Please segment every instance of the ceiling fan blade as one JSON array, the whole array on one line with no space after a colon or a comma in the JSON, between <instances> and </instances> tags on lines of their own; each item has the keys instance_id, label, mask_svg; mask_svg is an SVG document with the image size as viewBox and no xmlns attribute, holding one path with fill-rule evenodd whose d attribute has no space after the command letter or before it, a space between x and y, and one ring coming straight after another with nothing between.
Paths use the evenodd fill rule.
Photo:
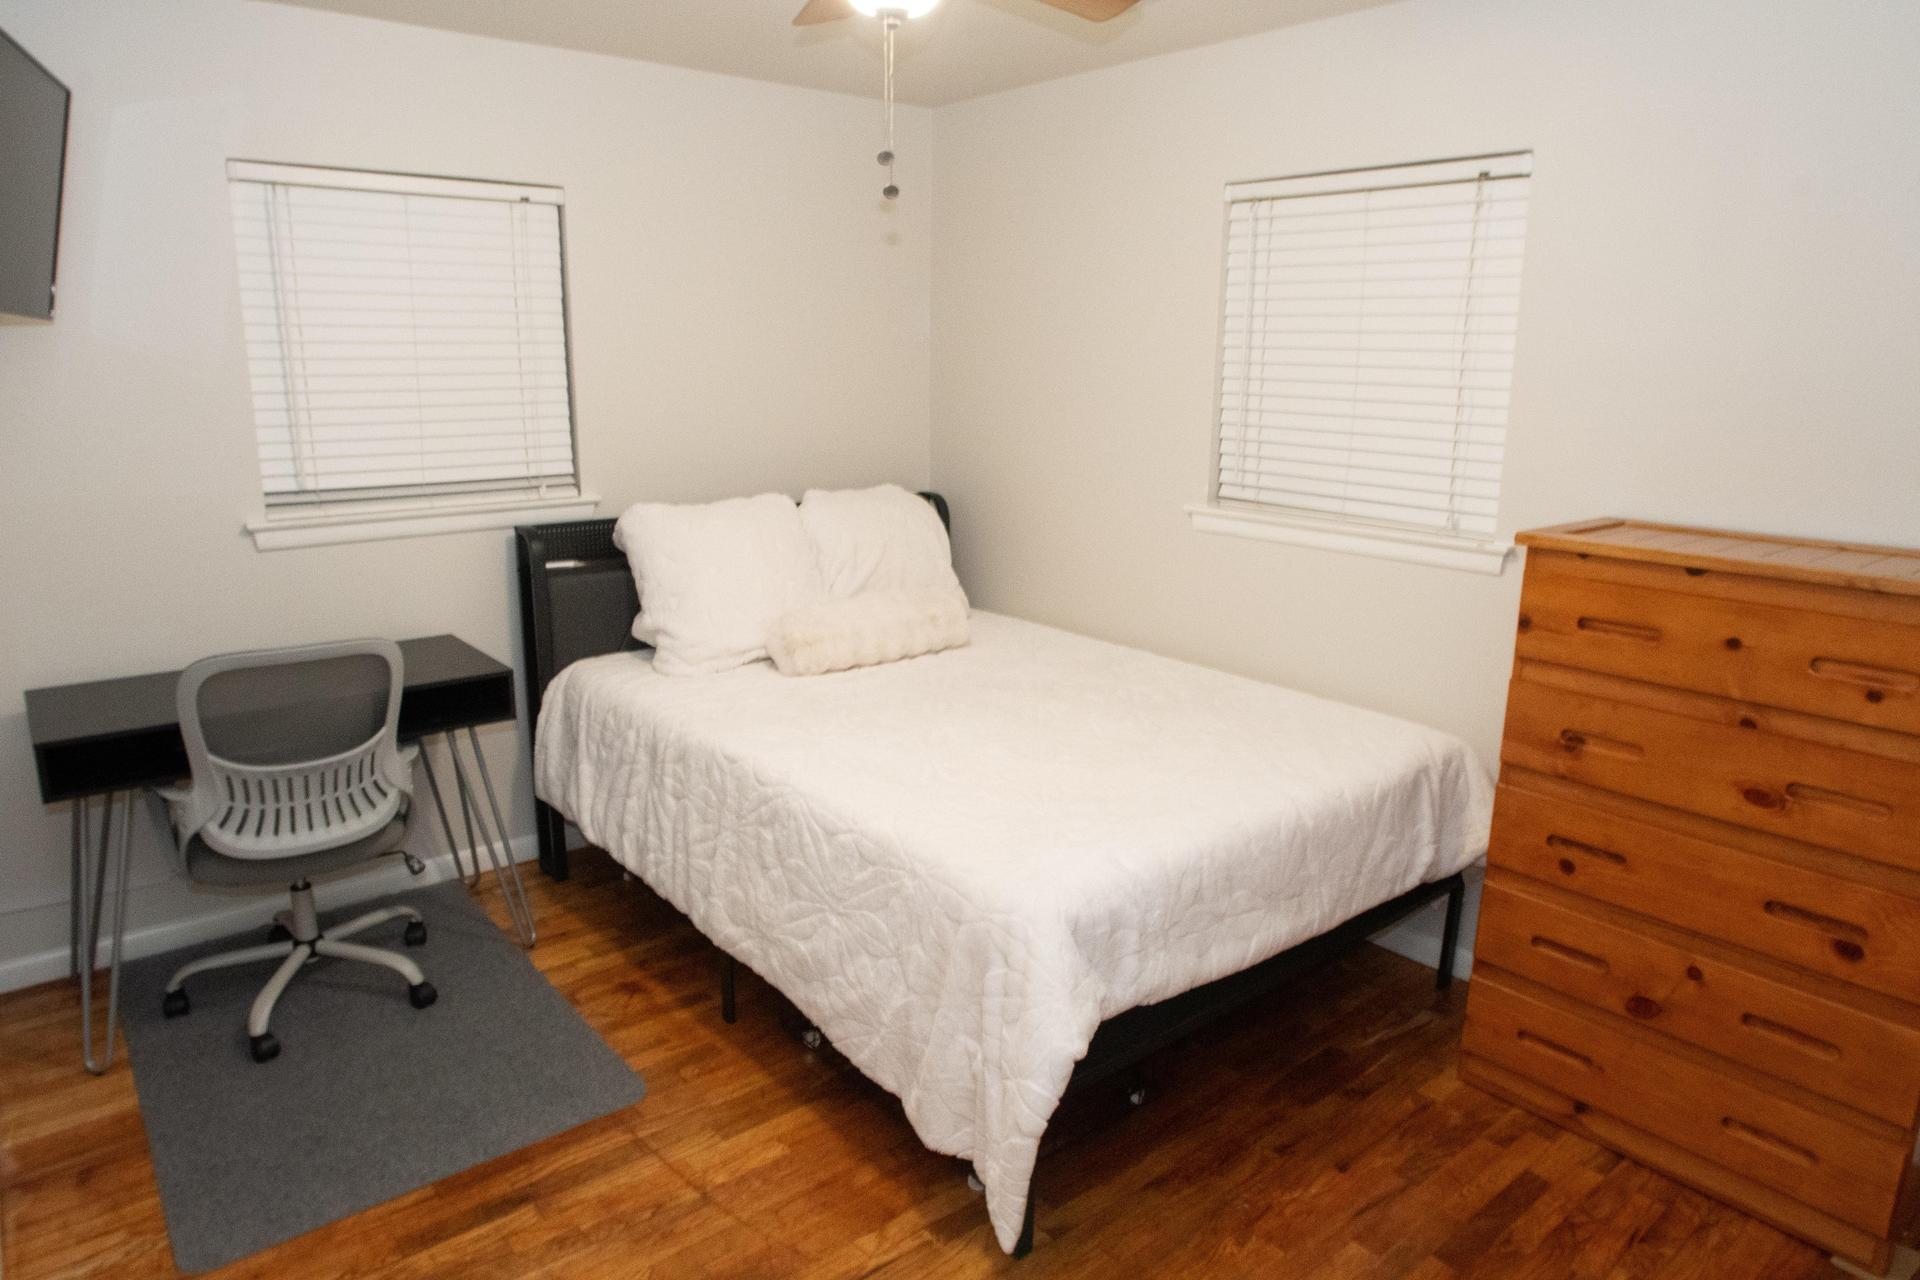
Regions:
<instances>
[{"instance_id":1,"label":"ceiling fan blade","mask_svg":"<svg viewBox=\"0 0 1920 1280\"><path fill-rule=\"evenodd\" d=\"M1104 22L1117 16L1133 6L1138 0L1040 0L1044 4L1093 22Z\"/></svg>"},{"instance_id":2,"label":"ceiling fan blade","mask_svg":"<svg viewBox=\"0 0 1920 1280\"><path fill-rule=\"evenodd\" d=\"M792 25L802 27L824 23L852 16L854 11L847 0L808 0L793 20Z\"/></svg>"}]
</instances>

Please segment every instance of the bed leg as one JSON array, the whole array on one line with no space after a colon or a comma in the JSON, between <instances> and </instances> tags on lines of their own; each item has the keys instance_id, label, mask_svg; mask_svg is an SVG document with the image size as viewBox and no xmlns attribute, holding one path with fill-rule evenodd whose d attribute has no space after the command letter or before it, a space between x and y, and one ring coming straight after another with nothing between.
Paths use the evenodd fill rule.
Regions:
<instances>
[{"instance_id":1,"label":"bed leg","mask_svg":"<svg viewBox=\"0 0 1920 1280\"><path fill-rule=\"evenodd\" d=\"M550 878L563 881L568 878L569 870L568 852L565 846L565 833L564 820L558 811L545 803L535 799L535 824L541 870Z\"/></svg>"},{"instance_id":2,"label":"bed leg","mask_svg":"<svg viewBox=\"0 0 1920 1280\"><path fill-rule=\"evenodd\" d=\"M1024 1214L1022 1230L1011 1256L1016 1260L1025 1258L1031 1253L1034 1241L1035 1215L1035 1197L1033 1187L1030 1181Z\"/></svg>"},{"instance_id":3,"label":"bed leg","mask_svg":"<svg viewBox=\"0 0 1920 1280\"><path fill-rule=\"evenodd\" d=\"M737 961L729 954L724 956L721 981L721 1015L725 1023L732 1024L736 1022L736 975Z\"/></svg>"},{"instance_id":4,"label":"bed leg","mask_svg":"<svg viewBox=\"0 0 1920 1280\"><path fill-rule=\"evenodd\" d=\"M1455 954L1458 942L1464 901L1464 877L1457 872L1447 883L1447 903L1436 982L1436 989L1445 990L1451 986L1454 976Z\"/></svg>"}]
</instances>

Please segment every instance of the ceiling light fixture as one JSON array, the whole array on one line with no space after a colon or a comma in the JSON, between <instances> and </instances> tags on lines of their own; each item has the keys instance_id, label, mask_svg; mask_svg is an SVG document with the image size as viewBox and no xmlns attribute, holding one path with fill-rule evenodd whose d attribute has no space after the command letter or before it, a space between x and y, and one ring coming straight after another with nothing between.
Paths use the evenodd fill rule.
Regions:
<instances>
[{"instance_id":1,"label":"ceiling light fixture","mask_svg":"<svg viewBox=\"0 0 1920 1280\"><path fill-rule=\"evenodd\" d=\"M893 13L909 20L923 16L934 8L938 0L894 0L890 3L883 0L848 0L852 7L858 13L871 17L880 16L887 13Z\"/></svg>"},{"instance_id":2,"label":"ceiling light fixture","mask_svg":"<svg viewBox=\"0 0 1920 1280\"><path fill-rule=\"evenodd\" d=\"M883 193L888 200L896 200L900 192L894 180L895 97L894 84L895 60L895 36L901 23L927 15L939 0L807 0L792 21L795 27L807 27L842 19L855 14L880 18L883 26L884 52L884 93L886 116L886 143L877 160L889 171ZM1139 0L1038 0L1039 3L1093 22L1106 22L1133 7Z\"/></svg>"}]
</instances>

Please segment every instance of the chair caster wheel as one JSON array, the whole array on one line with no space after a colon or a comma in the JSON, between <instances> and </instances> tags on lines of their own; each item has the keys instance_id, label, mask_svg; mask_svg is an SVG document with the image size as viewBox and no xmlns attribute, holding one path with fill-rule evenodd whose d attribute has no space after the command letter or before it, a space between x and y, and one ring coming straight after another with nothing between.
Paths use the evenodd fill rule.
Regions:
<instances>
[{"instance_id":1,"label":"chair caster wheel","mask_svg":"<svg viewBox=\"0 0 1920 1280\"><path fill-rule=\"evenodd\" d=\"M277 922L269 926L267 933L267 942L272 943L289 942L293 939L290 931L283 925Z\"/></svg>"},{"instance_id":2,"label":"chair caster wheel","mask_svg":"<svg viewBox=\"0 0 1920 1280\"><path fill-rule=\"evenodd\" d=\"M185 990L181 989L164 992L162 1007L163 1015L169 1019L186 1015L190 1010L189 998Z\"/></svg>"},{"instance_id":3,"label":"chair caster wheel","mask_svg":"<svg viewBox=\"0 0 1920 1280\"><path fill-rule=\"evenodd\" d=\"M405 945L413 947L424 945L427 940L427 931L424 922L415 920L408 923L405 928L403 938Z\"/></svg>"},{"instance_id":4,"label":"chair caster wheel","mask_svg":"<svg viewBox=\"0 0 1920 1280\"><path fill-rule=\"evenodd\" d=\"M424 981L418 984L411 985L409 989L409 999L415 1009L424 1009L434 1004L437 998L437 991L430 982Z\"/></svg>"},{"instance_id":5,"label":"chair caster wheel","mask_svg":"<svg viewBox=\"0 0 1920 1280\"><path fill-rule=\"evenodd\" d=\"M819 1050L824 1043L824 1038L818 1027L808 1027L801 1035L802 1044L810 1050Z\"/></svg>"},{"instance_id":6,"label":"chair caster wheel","mask_svg":"<svg viewBox=\"0 0 1920 1280\"><path fill-rule=\"evenodd\" d=\"M280 1054L280 1045L277 1039L270 1031L257 1036L250 1037L250 1049L254 1062L263 1063L273 1060Z\"/></svg>"}]
</instances>

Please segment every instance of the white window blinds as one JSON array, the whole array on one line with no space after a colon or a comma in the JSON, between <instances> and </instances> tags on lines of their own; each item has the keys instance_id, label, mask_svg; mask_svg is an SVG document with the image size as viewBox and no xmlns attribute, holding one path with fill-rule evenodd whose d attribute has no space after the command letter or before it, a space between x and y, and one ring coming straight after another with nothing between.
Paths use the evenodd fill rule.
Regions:
<instances>
[{"instance_id":1,"label":"white window blinds","mask_svg":"<svg viewBox=\"0 0 1920 1280\"><path fill-rule=\"evenodd\" d=\"M233 162L229 174L258 449L266 503L285 514L374 506L404 510L519 499L542 500L576 494L562 263L561 192L555 188Z\"/></svg>"},{"instance_id":2,"label":"white window blinds","mask_svg":"<svg viewBox=\"0 0 1920 1280\"><path fill-rule=\"evenodd\" d=\"M1529 153L1311 175L1231 185L1228 189L1214 498L1333 520L1484 538L1494 533L1503 460L1531 159Z\"/></svg>"}]
</instances>

